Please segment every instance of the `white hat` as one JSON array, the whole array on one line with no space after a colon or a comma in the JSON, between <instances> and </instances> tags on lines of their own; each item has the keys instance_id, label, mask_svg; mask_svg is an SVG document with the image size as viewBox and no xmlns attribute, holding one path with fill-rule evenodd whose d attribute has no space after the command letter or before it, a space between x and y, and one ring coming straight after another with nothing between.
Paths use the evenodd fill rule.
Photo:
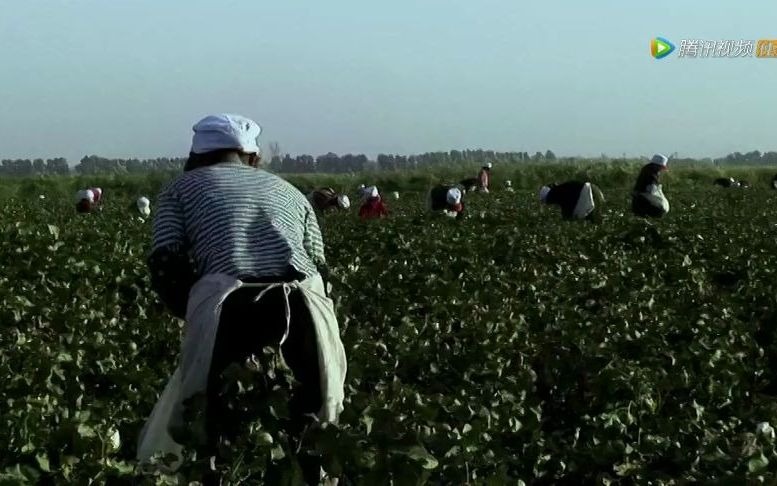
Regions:
<instances>
[{"instance_id":1,"label":"white hat","mask_svg":"<svg viewBox=\"0 0 777 486\"><path fill-rule=\"evenodd\" d=\"M148 198L144 196L143 197L139 197L136 202L139 209L140 208L148 207L150 206L150 202Z\"/></svg>"},{"instance_id":2,"label":"white hat","mask_svg":"<svg viewBox=\"0 0 777 486\"><path fill-rule=\"evenodd\" d=\"M459 204L461 200L462 194L460 189L453 187L448 190L446 195L446 199L449 205L454 205Z\"/></svg>"},{"instance_id":3,"label":"white hat","mask_svg":"<svg viewBox=\"0 0 777 486\"><path fill-rule=\"evenodd\" d=\"M490 162L489 161L486 165L486 167L490 168L488 169L492 168L492 163Z\"/></svg>"},{"instance_id":4,"label":"white hat","mask_svg":"<svg viewBox=\"0 0 777 486\"><path fill-rule=\"evenodd\" d=\"M510 185L511 187L511 182L510 180L506 180L505 183L505 185L509 187Z\"/></svg>"},{"instance_id":5,"label":"white hat","mask_svg":"<svg viewBox=\"0 0 777 486\"><path fill-rule=\"evenodd\" d=\"M659 165L663 167L666 167L668 162L668 158L665 156L661 154L656 154L652 157L651 162L652 164Z\"/></svg>"},{"instance_id":6,"label":"white hat","mask_svg":"<svg viewBox=\"0 0 777 486\"><path fill-rule=\"evenodd\" d=\"M257 138L261 133L261 127L254 121L240 115L228 114L206 116L192 127L194 132L192 143L191 152L201 154L217 150L230 149L238 150L244 153L259 153Z\"/></svg>"},{"instance_id":7,"label":"white hat","mask_svg":"<svg viewBox=\"0 0 777 486\"><path fill-rule=\"evenodd\" d=\"M81 190L77 192L76 197L76 202L79 202L85 199L89 201L90 203L94 202L94 198L95 196L93 191L91 190Z\"/></svg>"},{"instance_id":8,"label":"white hat","mask_svg":"<svg viewBox=\"0 0 777 486\"><path fill-rule=\"evenodd\" d=\"M358 188L361 190L361 189L365 189L365 184L360 184Z\"/></svg>"},{"instance_id":9,"label":"white hat","mask_svg":"<svg viewBox=\"0 0 777 486\"><path fill-rule=\"evenodd\" d=\"M549 193L550 193L551 189L549 186L544 186L540 189L539 193L539 197L542 202L545 202Z\"/></svg>"},{"instance_id":10,"label":"white hat","mask_svg":"<svg viewBox=\"0 0 777 486\"><path fill-rule=\"evenodd\" d=\"M340 207L344 209L348 209L350 206L350 200L348 196L343 194L344 195L339 195L337 198L337 202Z\"/></svg>"},{"instance_id":11,"label":"white hat","mask_svg":"<svg viewBox=\"0 0 777 486\"><path fill-rule=\"evenodd\" d=\"M370 198L374 198L379 196L379 192L376 186L370 186L364 189L364 193L365 197Z\"/></svg>"}]
</instances>

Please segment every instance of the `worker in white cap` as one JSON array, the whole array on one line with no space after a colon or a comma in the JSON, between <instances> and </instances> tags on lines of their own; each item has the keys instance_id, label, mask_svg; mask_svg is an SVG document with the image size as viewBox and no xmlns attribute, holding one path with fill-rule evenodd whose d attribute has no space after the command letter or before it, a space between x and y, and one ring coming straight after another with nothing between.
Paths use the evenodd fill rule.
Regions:
<instances>
[{"instance_id":1,"label":"worker in white cap","mask_svg":"<svg viewBox=\"0 0 777 486\"><path fill-rule=\"evenodd\" d=\"M365 196L362 204L360 208L359 215L361 219L378 219L388 216L388 210L384 203L376 186L370 186L365 189Z\"/></svg>"},{"instance_id":2,"label":"worker in white cap","mask_svg":"<svg viewBox=\"0 0 777 486\"><path fill-rule=\"evenodd\" d=\"M350 198L344 194L338 194L335 190L330 187L317 189L308 194L308 199L315 210L324 212L330 210L345 210L350 208Z\"/></svg>"},{"instance_id":3,"label":"worker in white cap","mask_svg":"<svg viewBox=\"0 0 777 486\"><path fill-rule=\"evenodd\" d=\"M668 158L660 154L656 154L641 170L635 184L632 196L632 210L635 215L642 217L650 217L657 218L662 216L669 211L669 203L663 192L659 177L662 172L667 170Z\"/></svg>"},{"instance_id":4,"label":"worker in white cap","mask_svg":"<svg viewBox=\"0 0 777 486\"><path fill-rule=\"evenodd\" d=\"M79 190L76 194L75 198L76 204L76 211L79 213L87 213L91 212L94 206L95 198L94 192L90 189L86 189L84 190Z\"/></svg>"},{"instance_id":5,"label":"worker in white cap","mask_svg":"<svg viewBox=\"0 0 777 486\"><path fill-rule=\"evenodd\" d=\"M334 308L321 272L326 273L324 245L314 209L302 193L282 178L255 167L259 152L257 138L262 130L253 120L237 115L214 115L195 123L191 150L193 166L161 190L156 202L152 249L148 261L153 288L174 315L187 320L179 366L138 440L138 460L145 465L155 453L172 454L181 460L181 447L191 436L183 419L186 399L204 395L206 445L194 444L199 456L221 463L220 446L234 441L233 432L247 426L242 415L229 407L221 393L225 383L221 373L233 363L241 366L253 355L262 357L264 347L275 347L291 370L297 383L290 395L288 433L307 484L317 484L321 476L320 459L312 446L303 440L304 430L316 423L336 422L343 405L346 362ZM210 472L205 481L217 481L217 474Z\"/></svg>"},{"instance_id":6,"label":"worker in white cap","mask_svg":"<svg viewBox=\"0 0 777 486\"><path fill-rule=\"evenodd\" d=\"M505 191L510 192L514 192L514 188L513 188L511 180L507 180L504 182L505 190Z\"/></svg>"},{"instance_id":7,"label":"worker in white cap","mask_svg":"<svg viewBox=\"0 0 777 486\"><path fill-rule=\"evenodd\" d=\"M431 211L438 212L438 211L447 216L461 219L464 215L463 191L459 188L453 185L447 184L442 184L434 187L430 190L428 202L428 206Z\"/></svg>"},{"instance_id":8,"label":"worker in white cap","mask_svg":"<svg viewBox=\"0 0 777 486\"><path fill-rule=\"evenodd\" d=\"M489 162L483 166L479 172L478 177L478 190L488 193L489 189L491 174L492 164L493 163Z\"/></svg>"},{"instance_id":9,"label":"worker in white cap","mask_svg":"<svg viewBox=\"0 0 777 486\"><path fill-rule=\"evenodd\" d=\"M567 220L578 219L594 219L597 214L596 209L604 203L604 197L600 189L595 185L589 182L569 181L563 183L546 185L541 188L539 194L540 201L546 204L559 206L561 209L562 218Z\"/></svg>"},{"instance_id":10,"label":"worker in white cap","mask_svg":"<svg viewBox=\"0 0 777 486\"><path fill-rule=\"evenodd\" d=\"M151 213L150 201L147 197L143 196L136 199L136 206L139 213L144 217L148 217Z\"/></svg>"}]
</instances>

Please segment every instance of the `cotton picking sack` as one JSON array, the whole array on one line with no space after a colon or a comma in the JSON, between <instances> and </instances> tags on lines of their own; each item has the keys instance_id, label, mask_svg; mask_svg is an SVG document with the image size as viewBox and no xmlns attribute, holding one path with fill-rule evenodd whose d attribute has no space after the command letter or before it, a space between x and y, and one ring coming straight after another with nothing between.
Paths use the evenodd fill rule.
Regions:
<instances>
[{"instance_id":1,"label":"cotton picking sack","mask_svg":"<svg viewBox=\"0 0 777 486\"><path fill-rule=\"evenodd\" d=\"M647 192L643 193L643 196L649 201L652 206L663 209L664 213L669 213L669 203L663 193L661 184L653 184L647 187Z\"/></svg>"},{"instance_id":2,"label":"cotton picking sack","mask_svg":"<svg viewBox=\"0 0 777 486\"><path fill-rule=\"evenodd\" d=\"M300 290L313 321L316 337L322 399L322 407L317 415L321 422L336 423L343 406L345 377L347 368L345 351L341 340L332 300L326 297L323 281L319 274L300 282L260 284L245 283L223 274L211 274L201 278L191 290L187 308L186 327L179 364L154 408L139 437L137 459L144 469L155 454L172 454L176 459L170 467L159 467L162 471L173 472L180 466L182 446L174 441L169 433L170 427L182 424L183 400L205 391L223 303L232 292L242 287L260 288L259 300L269 289L282 287L286 298L286 332L281 340L281 345L288 335L291 317L287 296L293 290Z\"/></svg>"},{"instance_id":3,"label":"cotton picking sack","mask_svg":"<svg viewBox=\"0 0 777 486\"><path fill-rule=\"evenodd\" d=\"M577 203L573 212L573 216L578 219L584 219L594 210L595 206L591 184L586 182L580 192Z\"/></svg>"}]
</instances>

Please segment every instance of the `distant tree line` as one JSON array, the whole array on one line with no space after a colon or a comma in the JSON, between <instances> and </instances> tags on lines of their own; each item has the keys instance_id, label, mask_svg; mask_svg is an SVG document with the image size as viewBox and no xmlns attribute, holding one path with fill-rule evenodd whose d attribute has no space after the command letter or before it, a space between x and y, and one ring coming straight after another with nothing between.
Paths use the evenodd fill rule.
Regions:
<instances>
[{"instance_id":1,"label":"distant tree line","mask_svg":"<svg viewBox=\"0 0 777 486\"><path fill-rule=\"evenodd\" d=\"M574 163L589 159L570 157L557 158L551 150L530 155L526 152L499 152L484 150L454 150L447 152L432 152L416 155L403 155L381 154L374 161L362 154L356 155L350 154L340 155L329 153L315 157L308 155L280 155L277 146L273 151L268 166L269 170L280 173L345 173L375 170L382 171L415 169L429 167L468 166L490 162L500 165L527 163ZM65 158L2 160L0 164L0 176L15 176L122 173L140 173L156 171L177 171L183 168L186 158L124 159L111 159L90 155L82 158L77 166L70 168ZM777 152L752 151L745 153L735 152L718 159L700 159L672 157L673 164L708 163L714 165L750 166L765 165L777 165ZM630 159L613 157L603 154L596 159L604 161L626 161Z\"/></svg>"}]
</instances>

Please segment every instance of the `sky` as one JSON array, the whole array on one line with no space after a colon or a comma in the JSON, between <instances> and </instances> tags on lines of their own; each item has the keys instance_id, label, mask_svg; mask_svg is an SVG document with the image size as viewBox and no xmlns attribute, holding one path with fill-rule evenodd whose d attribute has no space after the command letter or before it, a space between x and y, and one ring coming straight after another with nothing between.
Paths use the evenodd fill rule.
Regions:
<instances>
[{"instance_id":1,"label":"sky","mask_svg":"<svg viewBox=\"0 0 777 486\"><path fill-rule=\"evenodd\" d=\"M727 40L777 38L777 3L772 0L635 1L609 0L534 2L511 0L396 0L381 2L338 0L323 2L295 0L0 0L0 158L67 157L73 164L87 154L121 158L187 155L194 123L207 114L225 112L244 114L263 126L262 144L277 141L284 153L401 153L474 148L532 152L551 149L558 155L647 155L657 152L699 157L724 155L732 151L777 150L773 116L777 103L777 59L688 59L673 54L659 61L650 57L649 39L661 35L679 46L682 39Z\"/></svg>"}]
</instances>

